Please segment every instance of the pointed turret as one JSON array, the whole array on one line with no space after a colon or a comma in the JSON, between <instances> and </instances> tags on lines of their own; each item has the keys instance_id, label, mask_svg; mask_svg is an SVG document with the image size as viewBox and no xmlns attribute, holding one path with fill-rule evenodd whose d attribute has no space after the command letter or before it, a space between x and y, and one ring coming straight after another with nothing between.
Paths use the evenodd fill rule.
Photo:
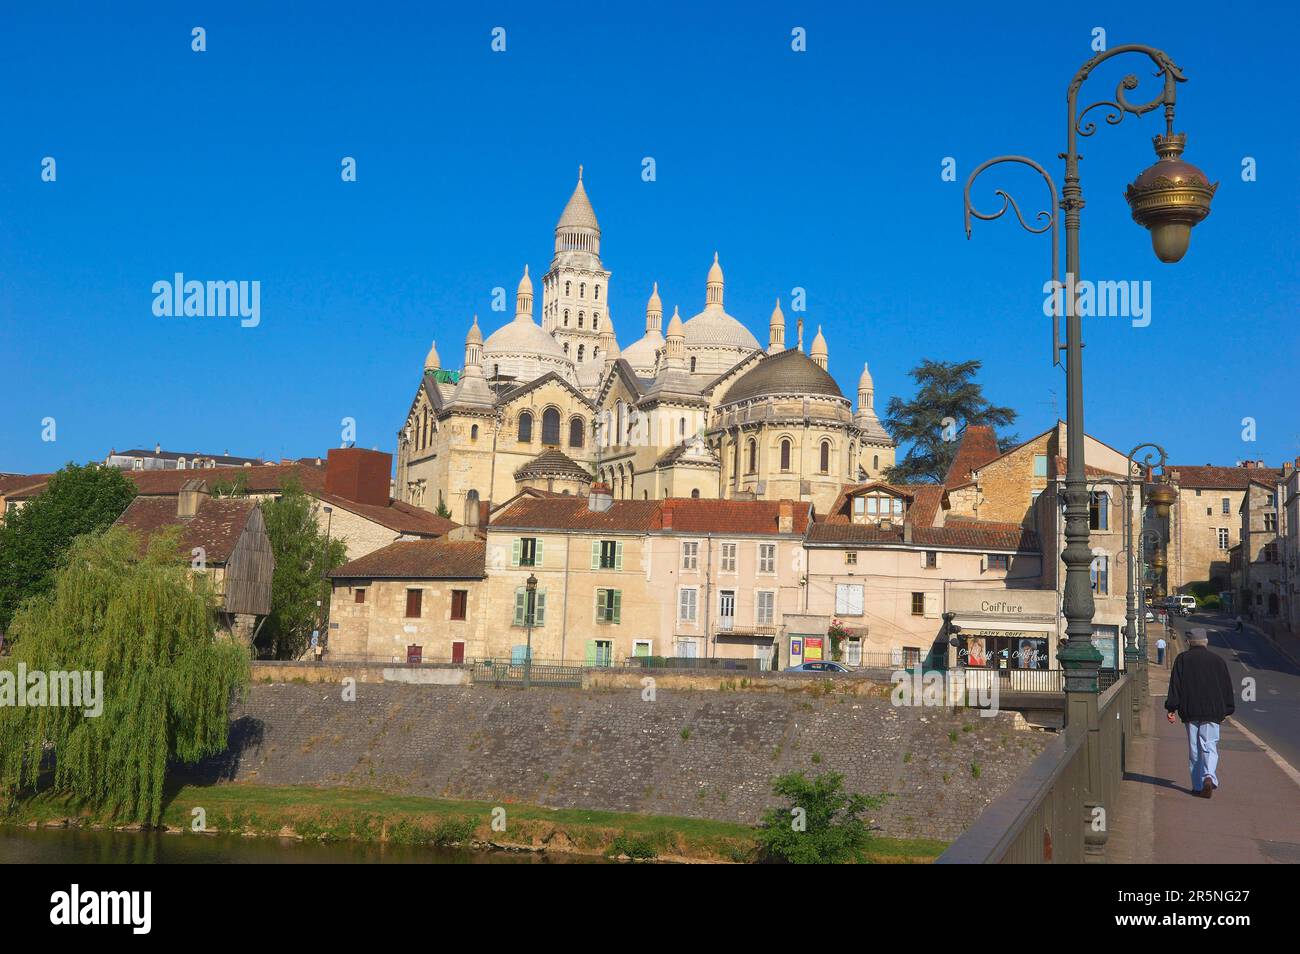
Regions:
<instances>
[{"instance_id":1,"label":"pointed turret","mask_svg":"<svg viewBox=\"0 0 1300 954\"><path fill-rule=\"evenodd\" d=\"M785 350L785 321L778 296L769 323L769 341L768 354L775 354Z\"/></svg>"},{"instance_id":2,"label":"pointed turret","mask_svg":"<svg viewBox=\"0 0 1300 954\"><path fill-rule=\"evenodd\" d=\"M706 308L712 307L723 308L724 275L719 262L718 253L715 251L713 263L709 270L706 281Z\"/></svg>"},{"instance_id":3,"label":"pointed turret","mask_svg":"<svg viewBox=\"0 0 1300 954\"><path fill-rule=\"evenodd\" d=\"M436 341L433 341L425 360L424 368L426 372L435 371L440 369L441 365L440 357L436 348Z\"/></svg>"},{"instance_id":4,"label":"pointed turret","mask_svg":"<svg viewBox=\"0 0 1300 954\"><path fill-rule=\"evenodd\" d=\"M652 292L647 304L645 329L647 334L659 333L661 329L662 315L662 305L656 280L653 286Z\"/></svg>"},{"instance_id":5,"label":"pointed turret","mask_svg":"<svg viewBox=\"0 0 1300 954\"><path fill-rule=\"evenodd\" d=\"M533 309L533 286L528 271L529 266L525 265L523 275L517 287L516 306L516 318L527 317L531 322Z\"/></svg>"},{"instance_id":6,"label":"pointed turret","mask_svg":"<svg viewBox=\"0 0 1300 954\"><path fill-rule=\"evenodd\" d=\"M827 343L822 333L820 324L816 335L812 343L810 354L811 360L822 369L826 371L828 360L828 354Z\"/></svg>"}]
</instances>

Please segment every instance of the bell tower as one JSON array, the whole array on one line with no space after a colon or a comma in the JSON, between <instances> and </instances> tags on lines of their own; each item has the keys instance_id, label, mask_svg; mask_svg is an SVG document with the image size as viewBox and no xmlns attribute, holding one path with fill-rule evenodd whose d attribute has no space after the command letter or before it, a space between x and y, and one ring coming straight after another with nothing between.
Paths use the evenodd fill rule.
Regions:
<instances>
[{"instance_id":1,"label":"bell tower","mask_svg":"<svg viewBox=\"0 0 1300 954\"><path fill-rule=\"evenodd\" d=\"M611 273L603 268L600 259L600 227L582 181L582 166L579 167L577 184L555 227L555 252L550 268L543 279L543 328L555 337L571 361L578 364L593 360L601 347L601 337L606 330L613 331L608 308L608 286Z\"/></svg>"}]
</instances>

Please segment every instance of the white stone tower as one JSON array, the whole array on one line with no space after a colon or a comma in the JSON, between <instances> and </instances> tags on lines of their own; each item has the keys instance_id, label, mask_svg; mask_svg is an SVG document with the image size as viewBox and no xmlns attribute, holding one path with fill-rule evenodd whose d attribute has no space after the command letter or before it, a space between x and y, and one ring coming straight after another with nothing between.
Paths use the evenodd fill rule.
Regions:
<instances>
[{"instance_id":1,"label":"white stone tower","mask_svg":"<svg viewBox=\"0 0 1300 954\"><path fill-rule=\"evenodd\" d=\"M580 165L577 185L555 228L555 253L549 270L543 280L542 327L553 335L571 361L578 363L591 359L596 348L601 347L600 337L606 329L613 331L608 309L608 284L611 273L603 268L600 259L600 227L582 181L582 169Z\"/></svg>"}]
</instances>

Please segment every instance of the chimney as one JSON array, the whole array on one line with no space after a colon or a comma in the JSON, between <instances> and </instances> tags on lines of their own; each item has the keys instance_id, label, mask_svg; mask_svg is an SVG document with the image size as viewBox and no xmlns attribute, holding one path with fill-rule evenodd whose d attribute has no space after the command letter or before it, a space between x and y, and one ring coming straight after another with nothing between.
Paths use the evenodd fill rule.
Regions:
<instances>
[{"instance_id":1,"label":"chimney","mask_svg":"<svg viewBox=\"0 0 1300 954\"><path fill-rule=\"evenodd\" d=\"M913 525L911 517L909 516L904 518L902 530L903 530L903 543L910 544L913 540Z\"/></svg>"},{"instance_id":2,"label":"chimney","mask_svg":"<svg viewBox=\"0 0 1300 954\"><path fill-rule=\"evenodd\" d=\"M327 456L325 479L325 492L357 503L387 507L390 501L389 490L392 467L392 458L390 454L355 447L330 449Z\"/></svg>"},{"instance_id":3,"label":"chimney","mask_svg":"<svg viewBox=\"0 0 1300 954\"><path fill-rule=\"evenodd\" d=\"M588 498L588 509L593 512L606 512L612 507L613 501L612 491L608 484L601 482L594 482L590 488Z\"/></svg>"},{"instance_id":4,"label":"chimney","mask_svg":"<svg viewBox=\"0 0 1300 954\"><path fill-rule=\"evenodd\" d=\"M160 454L161 452L161 447L160 443L156 443L155 450L155 454Z\"/></svg>"},{"instance_id":5,"label":"chimney","mask_svg":"<svg viewBox=\"0 0 1300 954\"><path fill-rule=\"evenodd\" d=\"M182 487L178 495L177 504L177 518L182 519L189 519L196 516L201 503L201 498L207 491L206 483L200 479L195 479L186 482Z\"/></svg>"},{"instance_id":6,"label":"chimney","mask_svg":"<svg viewBox=\"0 0 1300 954\"><path fill-rule=\"evenodd\" d=\"M778 515L778 532L784 534L789 534L793 533L793 501L786 499L779 500Z\"/></svg>"},{"instance_id":7,"label":"chimney","mask_svg":"<svg viewBox=\"0 0 1300 954\"><path fill-rule=\"evenodd\" d=\"M662 522L662 528L666 530L673 530L673 505L671 500L665 500L661 508Z\"/></svg>"}]
</instances>

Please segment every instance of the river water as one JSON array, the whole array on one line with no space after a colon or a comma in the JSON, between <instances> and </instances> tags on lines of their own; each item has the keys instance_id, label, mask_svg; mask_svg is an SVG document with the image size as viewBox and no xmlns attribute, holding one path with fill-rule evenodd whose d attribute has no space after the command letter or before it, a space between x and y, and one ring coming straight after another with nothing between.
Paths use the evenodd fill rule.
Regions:
<instances>
[{"instance_id":1,"label":"river water","mask_svg":"<svg viewBox=\"0 0 1300 954\"><path fill-rule=\"evenodd\" d=\"M310 864L399 863L450 864L548 863L600 863L603 859L584 856L371 844L346 842L324 843L272 838L250 838L233 835L164 834L153 832L86 831L75 829L34 829L0 826L0 864L139 864L162 863L217 864Z\"/></svg>"}]
</instances>

